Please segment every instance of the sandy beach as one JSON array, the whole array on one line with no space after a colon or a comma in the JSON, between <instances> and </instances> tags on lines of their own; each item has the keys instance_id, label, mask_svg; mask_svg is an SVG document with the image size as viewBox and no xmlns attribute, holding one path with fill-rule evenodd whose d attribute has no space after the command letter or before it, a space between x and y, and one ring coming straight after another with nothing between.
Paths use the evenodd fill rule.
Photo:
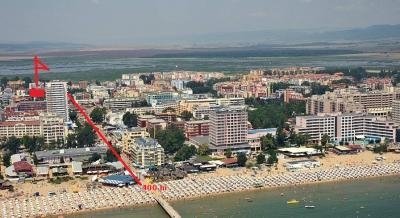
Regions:
<instances>
[{"instance_id":1,"label":"sandy beach","mask_svg":"<svg viewBox=\"0 0 400 218\"><path fill-rule=\"evenodd\" d=\"M306 169L294 172L287 172L283 166L285 162L293 159L281 160L276 169L264 167L260 170L255 171L248 169L219 169L215 172L191 175L181 180L162 182L156 184L166 186L167 190L157 193L168 201L203 197L232 192L251 190L259 188L273 188L287 186L363 178L381 176L400 174L400 166L399 155L390 153L384 155L385 160L377 163L372 163L377 155L366 151L356 155L347 155L339 156L332 154L318 160L323 165L318 168ZM146 191L138 186L120 188L114 187L100 187L87 189L85 180L74 180L59 185L31 184L27 183L18 185L16 193L24 191L22 195L5 198L1 199L0 213L5 217L20 217L47 216L105 209L136 206L155 203L152 192ZM30 193L40 188L41 197L33 197ZM72 192L70 187L75 181L75 186L80 186L79 192ZM46 191L55 191L56 195L48 196Z\"/></svg>"}]
</instances>

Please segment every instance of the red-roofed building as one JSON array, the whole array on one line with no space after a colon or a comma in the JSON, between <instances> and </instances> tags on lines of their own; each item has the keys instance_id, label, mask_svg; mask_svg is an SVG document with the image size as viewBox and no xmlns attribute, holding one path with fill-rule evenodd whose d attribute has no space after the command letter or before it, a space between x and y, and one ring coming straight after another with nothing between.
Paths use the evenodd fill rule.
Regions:
<instances>
[{"instance_id":1,"label":"red-roofed building","mask_svg":"<svg viewBox=\"0 0 400 218\"><path fill-rule=\"evenodd\" d=\"M224 166L229 168L230 167L236 167L238 166L237 162L237 158L228 158L223 160L224 164Z\"/></svg>"},{"instance_id":2,"label":"red-roofed building","mask_svg":"<svg viewBox=\"0 0 400 218\"><path fill-rule=\"evenodd\" d=\"M18 161L13 164L15 173L19 174L23 173L28 175L31 176L33 175L33 169L32 165L25 161Z\"/></svg>"}]
</instances>

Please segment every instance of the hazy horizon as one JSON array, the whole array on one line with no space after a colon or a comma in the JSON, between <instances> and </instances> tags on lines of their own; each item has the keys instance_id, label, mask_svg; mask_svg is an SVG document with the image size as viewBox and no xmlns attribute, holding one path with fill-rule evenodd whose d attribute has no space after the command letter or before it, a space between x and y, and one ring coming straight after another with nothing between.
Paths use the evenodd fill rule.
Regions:
<instances>
[{"instance_id":1,"label":"hazy horizon","mask_svg":"<svg viewBox=\"0 0 400 218\"><path fill-rule=\"evenodd\" d=\"M0 2L0 27L3 31L0 37L0 42L54 42L77 43L96 45L122 45L126 44L135 45L178 43L183 39L201 35L265 30L302 30L306 29L321 30L331 30L357 28L386 24L398 24L400 19L400 0L384 0L378 2L374 0L275 0L256 0L252 1L240 0L205 0L201 1L179 0L164 1L160 0L146 1L142 0L134 1L122 0L118 1L102 0L67 0L54 1L50 0L28 1L16 1L7 0Z\"/></svg>"}]
</instances>

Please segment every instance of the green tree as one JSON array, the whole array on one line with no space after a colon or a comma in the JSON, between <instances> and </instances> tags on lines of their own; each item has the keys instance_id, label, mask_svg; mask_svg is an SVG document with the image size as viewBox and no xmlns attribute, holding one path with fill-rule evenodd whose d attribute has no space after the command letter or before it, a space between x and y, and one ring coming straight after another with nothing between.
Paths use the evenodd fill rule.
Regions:
<instances>
[{"instance_id":1,"label":"green tree","mask_svg":"<svg viewBox=\"0 0 400 218\"><path fill-rule=\"evenodd\" d=\"M37 151L43 150L44 148L45 142L44 144L44 139L43 137L39 137L35 136L31 137L26 135L21 139L21 142L29 152L29 153L33 153Z\"/></svg>"},{"instance_id":2,"label":"green tree","mask_svg":"<svg viewBox=\"0 0 400 218\"><path fill-rule=\"evenodd\" d=\"M327 144L330 140L330 139L329 135L325 134L324 134L321 139L321 145L325 150L326 152L327 148Z\"/></svg>"},{"instance_id":3,"label":"green tree","mask_svg":"<svg viewBox=\"0 0 400 218\"><path fill-rule=\"evenodd\" d=\"M105 120L104 119L106 112L105 108L95 107L97 108L94 108L90 114L90 118L94 121L93 122L97 123L101 123Z\"/></svg>"},{"instance_id":4,"label":"green tree","mask_svg":"<svg viewBox=\"0 0 400 218\"><path fill-rule=\"evenodd\" d=\"M237 154L237 160L238 166L243 167L245 166L247 159L246 154L241 152Z\"/></svg>"},{"instance_id":5,"label":"green tree","mask_svg":"<svg viewBox=\"0 0 400 218\"><path fill-rule=\"evenodd\" d=\"M154 79L155 81L155 78L153 74L145 75L143 74L138 77L143 81L144 84L151 84Z\"/></svg>"},{"instance_id":6,"label":"green tree","mask_svg":"<svg viewBox=\"0 0 400 218\"><path fill-rule=\"evenodd\" d=\"M118 160L118 158L112 153L110 149L108 149L106 153L105 161L108 162L114 162ZM114 147L115 151L120 155L121 151L118 147Z\"/></svg>"},{"instance_id":7,"label":"green tree","mask_svg":"<svg viewBox=\"0 0 400 218\"><path fill-rule=\"evenodd\" d=\"M2 148L7 150L12 154L10 155L18 153L20 145L20 139L19 139L14 136L10 136L1 146Z\"/></svg>"},{"instance_id":8,"label":"green tree","mask_svg":"<svg viewBox=\"0 0 400 218\"><path fill-rule=\"evenodd\" d=\"M66 140L66 147L69 148L73 148L78 147L77 140L77 135L73 133L69 134L68 133Z\"/></svg>"},{"instance_id":9,"label":"green tree","mask_svg":"<svg viewBox=\"0 0 400 218\"><path fill-rule=\"evenodd\" d=\"M262 164L266 162L266 159L264 154L262 153L260 153L257 157L257 164Z\"/></svg>"},{"instance_id":10,"label":"green tree","mask_svg":"<svg viewBox=\"0 0 400 218\"><path fill-rule=\"evenodd\" d=\"M276 145L279 147L283 147L285 145L286 135L284 132L282 127L280 127L277 129L276 138Z\"/></svg>"},{"instance_id":11,"label":"green tree","mask_svg":"<svg viewBox=\"0 0 400 218\"><path fill-rule=\"evenodd\" d=\"M2 156L3 161L3 165L6 167L9 167L11 164L11 154L9 152L5 152L4 154L3 152L3 158Z\"/></svg>"},{"instance_id":12,"label":"green tree","mask_svg":"<svg viewBox=\"0 0 400 218\"><path fill-rule=\"evenodd\" d=\"M278 82L276 83L272 83L270 89L271 87L272 92L274 92L280 89L285 89L289 87L290 86L292 86L292 84L283 82Z\"/></svg>"},{"instance_id":13,"label":"green tree","mask_svg":"<svg viewBox=\"0 0 400 218\"><path fill-rule=\"evenodd\" d=\"M76 122L78 117L77 112L76 111L72 111L72 109L69 113L69 117L72 122Z\"/></svg>"},{"instance_id":14,"label":"green tree","mask_svg":"<svg viewBox=\"0 0 400 218\"><path fill-rule=\"evenodd\" d=\"M271 134L267 134L266 136L261 137L261 147L263 151L266 151L271 149L275 149L277 148L276 145L275 139Z\"/></svg>"},{"instance_id":15,"label":"green tree","mask_svg":"<svg viewBox=\"0 0 400 218\"><path fill-rule=\"evenodd\" d=\"M276 102L268 103L264 101L257 100L255 104L256 110L248 110L248 119L254 128L265 128L284 127L286 121L290 118L305 113L305 102L296 102L286 103Z\"/></svg>"},{"instance_id":16,"label":"green tree","mask_svg":"<svg viewBox=\"0 0 400 218\"><path fill-rule=\"evenodd\" d=\"M271 149L271 150L268 151L268 154L269 156L267 160L267 164L269 164L270 165L278 162L277 154L276 151Z\"/></svg>"},{"instance_id":17,"label":"green tree","mask_svg":"<svg viewBox=\"0 0 400 218\"><path fill-rule=\"evenodd\" d=\"M387 152L388 147L389 145L389 143L388 139L385 139L385 141L377 146L374 146L373 151L375 153L380 153Z\"/></svg>"},{"instance_id":18,"label":"green tree","mask_svg":"<svg viewBox=\"0 0 400 218\"><path fill-rule=\"evenodd\" d=\"M225 150L224 154L226 157L227 158L231 158L232 156L232 152L231 148L229 148Z\"/></svg>"},{"instance_id":19,"label":"green tree","mask_svg":"<svg viewBox=\"0 0 400 218\"><path fill-rule=\"evenodd\" d=\"M185 140L185 136L183 130L178 128L174 125L170 125L164 130L157 130L155 139L156 138L161 146L163 147L165 152L168 154L173 154L179 150L182 147Z\"/></svg>"},{"instance_id":20,"label":"green tree","mask_svg":"<svg viewBox=\"0 0 400 218\"><path fill-rule=\"evenodd\" d=\"M199 146L197 150L197 153L202 156L210 154L209 153L209 146L206 144L203 144L199 145Z\"/></svg>"},{"instance_id":21,"label":"green tree","mask_svg":"<svg viewBox=\"0 0 400 218\"><path fill-rule=\"evenodd\" d=\"M323 153L323 146L319 145L315 145L314 148L320 152Z\"/></svg>"},{"instance_id":22,"label":"green tree","mask_svg":"<svg viewBox=\"0 0 400 218\"><path fill-rule=\"evenodd\" d=\"M182 119L186 121L189 121L193 116L194 115L190 112L186 110L182 112L181 115Z\"/></svg>"},{"instance_id":23,"label":"green tree","mask_svg":"<svg viewBox=\"0 0 400 218\"><path fill-rule=\"evenodd\" d=\"M76 138L78 148L79 147L93 146L95 142L95 133L91 126L88 124L86 122L82 129L78 129L78 132Z\"/></svg>"},{"instance_id":24,"label":"green tree","mask_svg":"<svg viewBox=\"0 0 400 218\"><path fill-rule=\"evenodd\" d=\"M97 153L93 153L89 159L88 160L89 163L92 163L100 159L101 159L101 155Z\"/></svg>"},{"instance_id":25,"label":"green tree","mask_svg":"<svg viewBox=\"0 0 400 218\"><path fill-rule=\"evenodd\" d=\"M193 145L189 146L187 145L183 145L177 152L175 155L174 160L177 161L182 161L187 160L196 154L196 149Z\"/></svg>"},{"instance_id":26,"label":"green tree","mask_svg":"<svg viewBox=\"0 0 400 218\"><path fill-rule=\"evenodd\" d=\"M310 138L311 137L307 134L295 134L293 138L293 141L290 141L298 146L303 146L307 144Z\"/></svg>"},{"instance_id":27,"label":"green tree","mask_svg":"<svg viewBox=\"0 0 400 218\"><path fill-rule=\"evenodd\" d=\"M123 121L124 125L125 125L130 128L132 127L136 127L137 125L137 115L134 113L130 113L129 111L124 114L122 120L123 118Z\"/></svg>"}]
</instances>

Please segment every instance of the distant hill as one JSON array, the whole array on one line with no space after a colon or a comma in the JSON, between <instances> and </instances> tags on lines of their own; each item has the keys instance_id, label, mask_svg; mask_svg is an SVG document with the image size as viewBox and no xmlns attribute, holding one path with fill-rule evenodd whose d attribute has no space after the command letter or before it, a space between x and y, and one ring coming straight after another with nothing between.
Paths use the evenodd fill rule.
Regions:
<instances>
[{"instance_id":1,"label":"distant hill","mask_svg":"<svg viewBox=\"0 0 400 218\"><path fill-rule=\"evenodd\" d=\"M334 40L337 41L344 40L355 41L370 40L393 39L400 39L400 24L396 25L378 25L372 26L365 28L360 28L347 30L337 31L331 31L322 33L315 36L320 41Z\"/></svg>"},{"instance_id":2,"label":"distant hill","mask_svg":"<svg viewBox=\"0 0 400 218\"><path fill-rule=\"evenodd\" d=\"M150 46L146 49L134 49L141 46L123 45L119 45L116 47L105 47L82 44L59 42L37 42L15 43L0 43L0 56L19 54L23 53L28 54L36 53L41 54L56 55L107 55L119 57L124 55L134 57L155 57L184 56L188 55L198 57L209 56L211 51L212 56L243 56L270 55L274 56L278 55L303 55L312 52L316 54L347 54L356 51L374 50L385 51L400 51L400 24L398 25L377 25L364 28L358 28L343 30L275 30L245 31L225 33L216 33L156 38L148 38L144 44L152 44L154 48ZM303 49L312 50L304 52Z\"/></svg>"},{"instance_id":3,"label":"distant hill","mask_svg":"<svg viewBox=\"0 0 400 218\"><path fill-rule=\"evenodd\" d=\"M92 46L84 44L69 43L61 42L39 42L35 42L13 43L0 43L0 53L6 53L10 52L11 53L34 52L36 53L48 51L72 50L76 50L93 47Z\"/></svg>"},{"instance_id":4,"label":"distant hill","mask_svg":"<svg viewBox=\"0 0 400 218\"><path fill-rule=\"evenodd\" d=\"M271 30L249 31L236 32L226 33L208 34L193 36L190 42L198 44L216 43L229 44L244 44L244 45L253 43L280 44L295 44L302 43L325 42L365 41L370 40L376 40L389 39L400 40L400 24L398 25L377 25L364 28L357 28L353 29L329 31L309 30ZM182 38L181 40L189 42L187 38Z\"/></svg>"}]
</instances>

